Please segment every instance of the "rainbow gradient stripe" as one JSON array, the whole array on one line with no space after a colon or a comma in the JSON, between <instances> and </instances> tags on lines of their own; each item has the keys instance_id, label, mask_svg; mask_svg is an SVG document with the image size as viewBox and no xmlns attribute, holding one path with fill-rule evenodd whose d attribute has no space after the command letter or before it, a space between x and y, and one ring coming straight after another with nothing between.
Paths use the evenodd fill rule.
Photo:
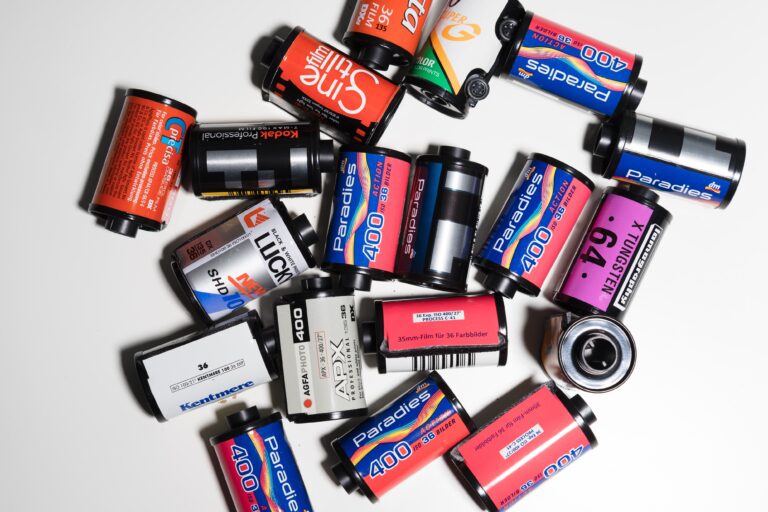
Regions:
<instances>
[{"instance_id":1,"label":"rainbow gradient stripe","mask_svg":"<svg viewBox=\"0 0 768 512\"><path fill-rule=\"evenodd\" d=\"M605 77L601 77L596 74L585 61L579 58L549 47L528 47L522 46L518 55L527 58L532 58L541 60L556 59L563 61L580 74L587 79L612 91L621 92L625 90L627 84L623 81L613 80Z\"/></svg>"},{"instance_id":2,"label":"rainbow gradient stripe","mask_svg":"<svg viewBox=\"0 0 768 512\"><path fill-rule=\"evenodd\" d=\"M363 224L367 216L369 204L369 198L371 187L371 175L365 153L361 152L357 154L357 174L359 183L362 190L358 204L352 217L351 228L349 237L344 246L344 262L351 265L355 264L355 246L356 232Z\"/></svg>"},{"instance_id":3,"label":"rainbow gradient stripe","mask_svg":"<svg viewBox=\"0 0 768 512\"><path fill-rule=\"evenodd\" d=\"M259 483L262 491L267 501L267 505L269 508L269 512L283 512L281 508L276 504L272 475L272 470L269 457L267 457L266 450L263 439L256 431L252 430L247 433L262 463L261 472L259 476Z\"/></svg>"}]
</instances>

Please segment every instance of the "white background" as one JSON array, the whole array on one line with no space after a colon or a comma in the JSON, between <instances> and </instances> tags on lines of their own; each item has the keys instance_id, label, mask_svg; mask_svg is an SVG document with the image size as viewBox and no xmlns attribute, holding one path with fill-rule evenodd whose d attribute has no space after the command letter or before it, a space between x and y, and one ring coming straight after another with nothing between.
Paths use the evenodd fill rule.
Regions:
<instances>
[{"instance_id":1,"label":"white background","mask_svg":"<svg viewBox=\"0 0 768 512\"><path fill-rule=\"evenodd\" d=\"M163 255L176 240L237 205L231 202L209 203L182 192L167 230L130 239L105 231L85 210L100 168L104 141L111 139L110 122L116 88L140 87L176 98L198 109L200 121L288 120L288 114L265 102L251 80L253 47L280 26L301 24L318 37L341 46L334 34L343 17L343 0L62 2L5 0L0 17L0 167L2 174L2 305L0 375L0 510L214 511L228 508L206 438L222 429L222 414L232 404L208 407L161 425L144 413L131 391L125 371L133 351L195 326L195 318L177 296L164 271ZM586 397L599 419L594 428L601 446L519 503L519 510L548 511L558 507L595 511L765 510L768 453L764 385L766 360L766 231L763 212L768 185L766 177L765 3L750 1L527 0L525 7L645 57L642 75L650 84L639 111L747 141L747 165L737 194L727 211L712 210L665 195L661 201L675 216L625 321L638 341L639 359L634 376L622 389L606 395ZM418 155L430 144L458 144L491 169L485 188L480 237L487 232L520 169L517 153L545 152L588 173L590 160L581 143L592 116L497 78L488 97L464 121L448 119L407 95L380 144ZM329 440L355 421L286 426L316 510L477 510L444 459L438 460L371 506L362 495L348 496L326 473ZM528 379L545 379L534 356L556 277L552 275L541 298L517 297L512 304L509 365L501 368L447 371L442 373L470 413L485 421L510 404L500 399ZM409 374L378 375L369 361L363 377L373 410L401 392ZM282 408L280 382L239 396L237 402ZM287 199L290 211L327 220L329 200ZM375 283L369 297L428 294L427 290L396 283ZM270 324L271 296L259 305ZM471 272L470 289L481 289ZM609 183L593 174L601 189Z\"/></svg>"}]
</instances>

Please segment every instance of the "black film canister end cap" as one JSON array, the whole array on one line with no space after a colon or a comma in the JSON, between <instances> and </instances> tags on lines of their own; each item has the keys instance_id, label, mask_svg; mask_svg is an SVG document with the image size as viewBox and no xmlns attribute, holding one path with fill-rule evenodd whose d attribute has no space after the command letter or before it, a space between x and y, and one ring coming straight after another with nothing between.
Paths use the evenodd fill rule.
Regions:
<instances>
[{"instance_id":1,"label":"black film canister end cap","mask_svg":"<svg viewBox=\"0 0 768 512\"><path fill-rule=\"evenodd\" d=\"M610 151L617 134L614 126L610 123L604 122L601 125L595 138L592 154L599 158L606 158L610 155Z\"/></svg>"},{"instance_id":2,"label":"black film canister end cap","mask_svg":"<svg viewBox=\"0 0 768 512\"><path fill-rule=\"evenodd\" d=\"M252 406L227 416L226 419L227 423L232 430L246 425L260 419L260 415L257 406Z\"/></svg>"},{"instance_id":3,"label":"black film canister end cap","mask_svg":"<svg viewBox=\"0 0 768 512\"><path fill-rule=\"evenodd\" d=\"M340 275L340 288L347 289L365 291L370 291L371 288L372 278L368 275L352 271L342 271Z\"/></svg>"},{"instance_id":4,"label":"black film canister end cap","mask_svg":"<svg viewBox=\"0 0 768 512\"><path fill-rule=\"evenodd\" d=\"M131 220L117 217L106 217L105 220L104 227L108 230L128 237L135 238L139 228L139 223Z\"/></svg>"},{"instance_id":5,"label":"black film canister end cap","mask_svg":"<svg viewBox=\"0 0 768 512\"><path fill-rule=\"evenodd\" d=\"M587 425L591 425L595 422L597 418L592 410L580 395L576 395L569 399L570 405L575 411L584 421Z\"/></svg>"},{"instance_id":6,"label":"black film canister end cap","mask_svg":"<svg viewBox=\"0 0 768 512\"><path fill-rule=\"evenodd\" d=\"M375 354L377 351L375 336L375 322L368 321L366 322L361 322L359 330L361 344L364 354Z\"/></svg>"},{"instance_id":7,"label":"black film canister end cap","mask_svg":"<svg viewBox=\"0 0 768 512\"><path fill-rule=\"evenodd\" d=\"M382 71L386 71L390 65L392 60L392 53L384 48L376 45L368 45L361 48L355 55L355 60L364 65L376 70Z\"/></svg>"},{"instance_id":8,"label":"black film canister end cap","mask_svg":"<svg viewBox=\"0 0 768 512\"><path fill-rule=\"evenodd\" d=\"M261 340L266 350L271 357L276 360L279 355L277 344L276 332L274 327L267 327L262 329L261 334Z\"/></svg>"},{"instance_id":9,"label":"black film canister end cap","mask_svg":"<svg viewBox=\"0 0 768 512\"><path fill-rule=\"evenodd\" d=\"M272 40L262 55L260 62L262 66L267 67L267 68L271 66L280 47L284 43L284 39L278 36L274 36Z\"/></svg>"},{"instance_id":10,"label":"black film canister end cap","mask_svg":"<svg viewBox=\"0 0 768 512\"><path fill-rule=\"evenodd\" d=\"M318 166L320 172L325 173L336 172L337 168L336 160L333 143L331 140L320 140L318 148Z\"/></svg>"},{"instance_id":11,"label":"black film canister end cap","mask_svg":"<svg viewBox=\"0 0 768 512\"><path fill-rule=\"evenodd\" d=\"M482 281L482 285L487 289L491 291L497 292L508 298L513 298L517 290L517 284L511 279L496 273L487 273Z\"/></svg>"},{"instance_id":12,"label":"black film canister end cap","mask_svg":"<svg viewBox=\"0 0 768 512\"><path fill-rule=\"evenodd\" d=\"M627 97L626 110L633 111L637 109L645 93L647 86L647 81L638 77Z\"/></svg>"},{"instance_id":13,"label":"black film canister end cap","mask_svg":"<svg viewBox=\"0 0 768 512\"><path fill-rule=\"evenodd\" d=\"M357 486L353 479L345 468L341 463L337 463L331 467L331 471L333 472L334 476L338 482L344 489L348 494L350 494L357 489Z\"/></svg>"},{"instance_id":14,"label":"black film canister end cap","mask_svg":"<svg viewBox=\"0 0 768 512\"><path fill-rule=\"evenodd\" d=\"M471 151L461 148L452 146L438 146L438 155L445 158L449 158L465 160L470 160Z\"/></svg>"},{"instance_id":15,"label":"black film canister end cap","mask_svg":"<svg viewBox=\"0 0 768 512\"><path fill-rule=\"evenodd\" d=\"M303 214L293 219L292 223L302 241L308 246L316 244L319 240L317 233L305 215Z\"/></svg>"},{"instance_id":16,"label":"black film canister end cap","mask_svg":"<svg viewBox=\"0 0 768 512\"><path fill-rule=\"evenodd\" d=\"M316 276L314 277L304 278L301 282L301 286L303 291L318 291L329 290L333 288L333 281L331 277L327 276Z\"/></svg>"}]
</instances>

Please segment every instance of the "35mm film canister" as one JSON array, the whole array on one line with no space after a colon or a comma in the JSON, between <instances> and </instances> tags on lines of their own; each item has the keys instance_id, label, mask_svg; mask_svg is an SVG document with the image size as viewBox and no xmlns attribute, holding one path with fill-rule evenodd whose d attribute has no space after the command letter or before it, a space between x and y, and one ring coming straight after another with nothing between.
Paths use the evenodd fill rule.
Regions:
<instances>
[{"instance_id":1,"label":"35mm film canister","mask_svg":"<svg viewBox=\"0 0 768 512\"><path fill-rule=\"evenodd\" d=\"M746 157L746 144L741 140L717 135L642 115L628 112L618 123L603 123L595 144L594 155L603 159L603 176L625 182L633 183L698 201L704 204L722 209L727 207L735 193L740 180Z\"/></svg>"},{"instance_id":2,"label":"35mm film canister","mask_svg":"<svg viewBox=\"0 0 768 512\"><path fill-rule=\"evenodd\" d=\"M511 194L482 249L473 260L474 265L486 273L483 284L486 288L512 298L518 289L529 295L537 296L544 282L574 227L594 188L592 181L575 169L553 158L540 154L531 154Z\"/></svg>"},{"instance_id":3,"label":"35mm film canister","mask_svg":"<svg viewBox=\"0 0 768 512\"><path fill-rule=\"evenodd\" d=\"M193 190L197 196L207 200L244 198L269 195L288 196L311 196L321 193L322 173L335 171L336 167L332 140L320 140L319 124L310 122L291 123L199 124L192 127L188 136L185 165L190 173Z\"/></svg>"},{"instance_id":4,"label":"35mm film canister","mask_svg":"<svg viewBox=\"0 0 768 512\"><path fill-rule=\"evenodd\" d=\"M544 368L557 385L566 388L577 389L588 392L608 392L621 386L630 376L634 368L636 357L635 342L630 332L621 322L606 316L588 316L579 318L569 312L552 316L547 322L541 352L541 357Z\"/></svg>"},{"instance_id":5,"label":"35mm film canister","mask_svg":"<svg viewBox=\"0 0 768 512\"><path fill-rule=\"evenodd\" d=\"M367 408L361 374L361 358L358 339L357 318L354 298L351 292L333 288L331 277L316 277L302 280L303 293L282 296L274 305L275 333L280 347L282 363L282 371L288 419L299 423L339 419L367 415Z\"/></svg>"},{"instance_id":6,"label":"35mm film canister","mask_svg":"<svg viewBox=\"0 0 768 512\"><path fill-rule=\"evenodd\" d=\"M232 314L244 311L249 304L272 289L287 282L316 264L308 247L317 242L317 235L304 214L292 219L280 199L267 197L248 207L236 215L193 236L174 251L171 257L171 265L183 288L206 322L213 323Z\"/></svg>"},{"instance_id":7,"label":"35mm film canister","mask_svg":"<svg viewBox=\"0 0 768 512\"><path fill-rule=\"evenodd\" d=\"M429 376L385 408L361 423L338 439L333 441L332 447L342 461L331 468L340 485L349 493L359 488L373 503L399 483L444 454L475 429L474 424L450 389L437 372L431 372Z\"/></svg>"},{"instance_id":8,"label":"35mm film canister","mask_svg":"<svg viewBox=\"0 0 768 512\"><path fill-rule=\"evenodd\" d=\"M297 463L286 436L282 423L280 413L274 413L261 419L257 407L250 407L230 415L226 419L230 430L209 438L215 452L237 512L283 511L312 512L312 507Z\"/></svg>"},{"instance_id":9,"label":"35mm film canister","mask_svg":"<svg viewBox=\"0 0 768 512\"><path fill-rule=\"evenodd\" d=\"M611 118L627 110L635 110L640 102L647 85L646 81L639 78L642 61L640 56L624 51L558 24L531 12L527 12L517 20L513 41L499 69L501 75L511 78L570 103L592 111L604 117Z\"/></svg>"},{"instance_id":10,"label":"35mm film canister","mask_svg":"<svg viewBox=\"0 0 768 512\"><path fill-rule=\"evenodd\" d=\"M658 195L647 188L633 185L623 185L606 190L565 277L554 295L554 301L565 309L580 315L604 315L618 319L622 318L630 304L655 252L664 232L672 217L670 213L658 204Z\"/></svg>"},{"instance_id":11,"label":"35mm film canister","mask_svg":"<svg viewBox=\"0 0 768 512\"><path fill-rule=\"evenodd\" d=\"M581 397L577 395L569 399L551 383L540 386L487 425L478 430L451 451L450 458L484 506L491 511L507 510L520 499L540 484L554 476L598 444L589 426L597 419Z\"/></svg>"},{"instance_id":12,"label":"35mm film canister","mask_svg":"<svg viewBox=\"0 0 768 512\"><path fill-rule=\"evenodd\" d=\"M365 0L358 0L352 17L343 38L343 43L353 49L353 57L362 64L377 70L386 70L390 65L408 66L413 62L414 54L418 46L432 0L387 0L383 1Z\"/></svg>"},{"instance_id":13,"label":"35mm film canister","mask_svg":"<svg viewBox=\"0 0 768 512\"><path fill-rule=\"evenodd\" d=\"M395 278L395 265L412 160L407 154L379 147L347 145L341 147L339 159L340 168L337 176L332 212L322 267L326 271L340 274L340 285L345 288L370 291L371 280L391 280Z\"/></svg>"},{"instance_id":14,"label":"35mm film canister","mask_svg":"<svg viewBox=\"0 0 768 512\"><path fill-rule=\"evenodd\" d=\"M181 181L181 151L189 128L194 124L197 113L194 109L178 101L144 90L130 89L126 91L122 110L93 199L88 208L89 212L105 220L105 229L134 238L139 230L157 231L164 228L169 219Z\"/></svg>"},{"instance_id":15,"label":"35mm film canister","mask_svg":"<svg viewBox=\"0 0 768 512\"><path fill-rule=\"evenodd\" d=\"M277 356L277 347L262 337L262 325L257 313L251 310L247 315L243 315L210 328L169 342L149 350L137 352L134 359L140 381L151 410L159 421L165 421L208 404L233 397L238 393L278 378L277 367L273 358Z\"/></svg>"},{"instance_id":16,"label":"35mm film canister","mask_svg":"<svg viewBox=\"0 0 768 512\"><path fill-rule=\"evenodd\" d=\"M467 276L477 228L484 179L488 172L486 167L469 160L471 152L457 147L443 146L438 148L437 155L423 155L418 157L407 204L400 246L397 258L396 271L402 281L442 290L463 293L467 288Z\"/></svg>"},{"instance_id":17,"label":"35mm film canister","mask_svg":"<svg viewBox=\"0 0 768 512\"><path fill-rule=\"evenodd\" d=\"M383 76L363 66L335 48L309 35L300 27L296 27L285 40L276 36L262 58L262 64L268 68L262 87L264 100L272 102L300 119L319 120L322 130L343 143L376 144L402 99L404 89Z\"/></svg>"},{"instance_id":18,"label":"35mm film canister","mask_svg":"<svg viewBox=\"0 0 768 512\"><path fill-rule=\"evenodd\" d=\"M453 296L375 301L375 321L361 324L361 341L365 352L377 355L379 373L402 371L417 371L476 366L504 366L507 361L507 327L505 305L501 295L488 293Z\"/></svg>"}]
</instances>

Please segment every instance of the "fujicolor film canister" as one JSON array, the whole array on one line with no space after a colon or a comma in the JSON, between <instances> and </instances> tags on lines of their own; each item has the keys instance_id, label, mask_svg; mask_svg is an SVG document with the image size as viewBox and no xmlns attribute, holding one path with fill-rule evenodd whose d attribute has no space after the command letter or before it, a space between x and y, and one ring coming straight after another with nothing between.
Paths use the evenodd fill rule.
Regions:
<instances>
[{"instance_id":1,"label":"fujicolor film canister","mask_svg":"<svg viewBox=\"0 0 768 512\"><path fill-rule=\"evenodd\" d=\"M587 316L579 318L571 313L553 315L547 322L541 352L541 359L544 368L558 386L595 393L612 391L622 385L630 376L635 366L636 354L635 342L629 330L620 322L612 318L603 316Z\"/></svg>"},{"instance_id":2,"label":"fujicolor film canister","mask_svg":"<svg viewBox=\"0 0 768 512\"><path fill-rule=\"evenodd\" d=\"M648 188L632 185L620 185L606 190L564 278L554 296L554 301L565 309L580 315L604 315L618 319L622 318L630 304L671 219L671 214L657 203L659 196Z\"/></svg>"},{"instance_id":3,"label":"fujicolor film canister","mask_svg":"<svg viewBox=\"0 0 768 512\"><path fill-rule=\"evenodd\" d=\"M341 147L339 155L339 171L337 175L333 206L322 268L327 271L340 274L340 285L345 288L370 291L371 280L391 280L395 278L395 264L411 167L411 157L402 153L384 148L351 145Z\"/></svg>"},{"instance_id":4,"label":"fujicolor film canister","mask_svg":"<svg viewBox=\"0 0 768 512\"><path fill-rule=\"evenodd\" d=\"M451 0L445 7L404 81L410 93L427 105L451 117L465 118L469 110L490 93L489 82L496 71L499 56L505 46L510 44L515 21L524 11L516 0Z\"/></svg>"},{"instance_id":5,"label":"fujicolor film canister","mask_svg":"<svg viewBox=\"0 0 768 512\"><path fill-rule=\"evenodd\" d=\"M637 184L698 201L703 204L722 209L727 207L735 193L740 180L746 157L746 144L741 140L717 135L639 114L628 112L616 123L603 123L593 151L594 155L603 159L603 176L625 182Z\"/></svg>"},{"instance_id":6,"label":"fujicolor film canister","mask_svg":"<svg viewBox=\"0 0 768 512\"><path fill-rule=\"evenodd\" d=\"M181 151L189 128L194 124L197 113L194 109L178 101L144 90L130 89L126 91L122 110L93 199L89 206L89 212L105 220L105 229L134 238L139 230L157 231L164 228L169 219L181 181Z\"/></svg>"},{"instance_id":7,"label":"fujicolor film canister","mask_svg":"<svg viewBox=\"0 0 768 512\"><path fill-rule=\"evenodd\" d=\"M501 294L485 294L464 295L375 301L375 321L361 323L361 342L366 353L376 354L379 373L403 371L417 371L478 366L504 366L507 361L507 327L505 305Z\"/></svg>"},{"instance_id":8,"label":"fujicolor film canister","mask_svg":"<svg viewBox=\"0 0 768 512\"><path fill-rule=\"evenodd\" d=\"M165 421L197 408L229 398L256 386L277 379L278 373L274 359L277 355L277 347L262 337L262 325L257 313L251 310L246 314L207 329L169 342L149 350L136 353L134 359L140 381L151 410L159 421Z\"/></svg>"},{"instance_id":9,"label":"fujicolor film canister","mask_svg":"<svg viewBox=\"0 0 768 512\"><path fill-rule=\"evenodd\" d=\"M188 136L185 165L190 173L193 191L199 197L210 200L244 198L269 195L284 196L311 196L321 193L322 173L335 171L336 165L332 141L320 139L319 125L311 122L295 122L293 123L197 124L192 127Z\"/></svg>"},{"instance_id":10,"label":"fujicolor film canister","mask_svg":"<svg viewBox=\"0 0 768 512\"><path fill-rule=\"evenodd\" d=\"M428 464L446 453L475 429L474 424L450 389L437 372L431 372L429 376L385 408L367 419L341 437L333 441L332 446L341 461L331 468L340 485L349 493L359 488L371 502L376 502L381 496Z\"/></svg>"},{"instance_id":11,"label":"fujicolor film canister","mask_svg":"<svg viewBox=\"0 0 768 512\"><path fill-rule=\"evenodd\" d=\"M462 293L467 289L467 276L476 233L484 181L488 171L486 167L469 160L471 152L457 147L443 146L438 148L437 155L423 155L418 157L407 204L396 266L396 271L400 279L409 283L447 291Z\"/></svg>"},{"instance_id":12,"label":"fujicolor film canister","mask_svg":"<svg viewBox=\"0 0 768 512\"><path fill-rule=\"evenodd\" d=\"M375 144L380 138L402 99L405 90L385 77L356 62L335 48L309 35L300 27L296 27L285 40L276 36L262 58L262 64L268 68L262 87L264 100L272 102L300 119L318 120L323 131L343 143Z\"/></svg>"},{"instance_id":13,"label":"fujicolor film canister","mask_svg":"<svg viewBox=\"0 0 768 512\"><path fill-rule=\"evenodd\" d=\"M512 43L507 49L499 70L501 75L518 81L572 104L589 110L603 117L611 118L627 110L635 110L640 102L647 85L646 81L639 78L642 61L640 56L619 49L530 12L527 12L516 21Z\"/></svg>"},{"instance_id":14,"label":"fujicolor film canister","mask_svg":"<svg viewBox=\"0 0 768 512\"><path fill-rule=\"evenodd\" d=\"M288 419L299 423L332 420L367 415L367 408L361 374L361 357L358 339L357 318L354 297L351 292L333 288L331 277L316 277L302 280L303 292L282 296L274 305L275 332L281 352L283 381L285 393Z\"/></svg>"},{"instance_id":15,"label":"fujicolor film canister","mask_svg":"<svg viewBox=\"0 0 768 512\"><path fill-rule=\"evenodd\" d=\"M577 395L569 399L551 383L540 386L491 422L478 430L451 451L450 459L486 508L491 511L505 511L532 490L561 471L598 444L589 426L597 419L581 397Z\"/></svg>"},{"instance_id":16,"label":"fujicolor film canister","mask_svg":"<svg viewBox=\"0 0 768 512\"><path fill-rule=\"evenodd\" d=\"M482 249L473 260L474 265L486 273L483 284L487 289L498 292L511 299L518 290L536 297L582 212L594 188L592 181L575 169L557 160L542 154L531 154L513 190Z\"/></svg>"},{"instance_id":17,"label":"fujicolor film canister","mask_svg":"<svg viewBox=\"0 0 768 512\"><path fill-rule=\"evenodd\" d=\"M312 507L297 462L289 444L282 423L280 413L274 413L261 419L257 407L250 407L226 417L229 430L210 438L209 442L213 447L235 507L236 512L286 511L312 512Z\"/></svg>"},{"instance_id":18,"label":"fujicolor film canister","mask_svg":"<svg viewBox=\"0 0 768 512\"><path fill-rule=\"evenodd\" d=\"M204 320L211 323L245 310L249 304L272 289L287 282L316 264L308 247L317 242L317 235L306 217L302 215L291 219L284 205L279 199L267 197L251 205L236 215L193 236L181 245L172 253L171 262L172 267L186 293Z\"/></svg>"},{"instance_id":19,"label":"fujicolor film canister","mask_svg":"<svg viewBox=\"0 0 768 512\"><path fill-rule=\"evenodd\" d=\"M390 65L408 66L413 62L414 54L418 46L432 0L387 0L383 1L357 0L356 6L343 39L344 44L351 48L353 57L362 64L377 70L387 70Z\"/></svg>"}]
</instances>

